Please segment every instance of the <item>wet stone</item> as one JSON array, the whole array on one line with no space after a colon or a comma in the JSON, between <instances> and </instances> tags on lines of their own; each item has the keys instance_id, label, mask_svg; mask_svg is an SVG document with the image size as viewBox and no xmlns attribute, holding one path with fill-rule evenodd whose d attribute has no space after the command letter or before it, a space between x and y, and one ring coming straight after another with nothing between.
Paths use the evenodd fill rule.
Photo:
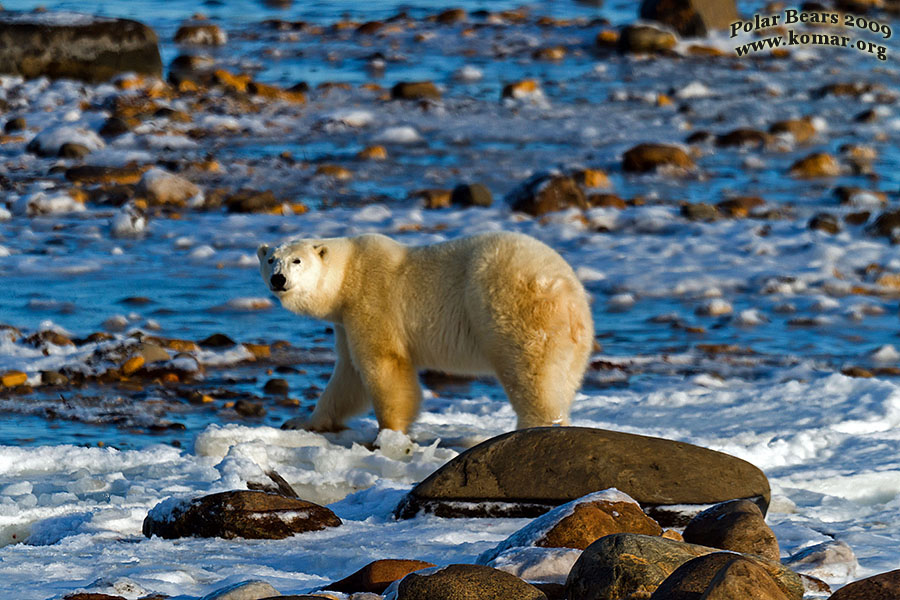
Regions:
<instances>
[{"instance_id":1,"label":"wet stone","mask_svg":"<svg viewBox=\"0 0 900 600\"><path fill-rule=\"evenodd\" d=\"M790 167L790 175L797 178L809 178L832 177L837 176L841 174L841 168L839 162L831 155L827 153L815 153L798 160Z\"/></svg>"},{"instance_id":2,"label":"wet stone","mask_svg":"<svg viewBox=\"0 0 900 600\"><path fill-rule=\"evenodd\" d=\"M721 135L716 138L716 144L725 147L733 146L746 147L761 147L769 144L769 134L758 130L747 128L739 128Z\"/></svg>"},{"instance_id":3,"label":"wet stone","mask_svg":"<svg viewBox=\"0 0 900 600\"><path fill-rule=\"evenodd\" d=\"M217 25L209 23L204 23L200 24L186 24L179 27L174 37L174 41L179 44L202 45L224 45L227 41L227 34Z\"/></svg>"},{"instance_id":4,"label":"wet stone","mask_svg":"<svg viewBox=\"0 0 900 600\"><path fill-rule=\"evenodd\" d=\"M118 117L113 116L109 118L104 122L99 131L100 135L108 138L117 137L130 131L131 129L126 121Z\"/></svg>"}]
</instances>

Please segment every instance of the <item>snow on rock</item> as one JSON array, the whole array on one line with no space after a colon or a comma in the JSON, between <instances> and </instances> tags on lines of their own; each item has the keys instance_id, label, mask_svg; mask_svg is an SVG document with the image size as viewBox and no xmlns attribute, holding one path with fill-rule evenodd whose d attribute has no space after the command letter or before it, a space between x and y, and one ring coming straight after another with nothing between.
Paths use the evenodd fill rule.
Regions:
<instances>
[{"instance_id":1,"label":"snow on rock","mask_svg":"<svg viewBox=\"0 0 900 600\"><path fill-rule=\"evenodd\" d=\"M193 201L202 202L202 192L199 187L183 177L159 168L153 168L144 173L137 187L137 192L147 196L150 201L156 204L167 204L182 205Z\"/></svg>"},{"instance_id":2,"label":"snow on rock","mask_svg":"<svg viewBox=\"0 0 900 600\"><path fill-rule=\"evenodd\" d=\"M570 570L582 553L582 550L566 548L515 547L503 551L497 556L485 564L492 567L509 573L527 581L555 583L564 584Z\"/></svg>"},{"instance_id":3,"label":"snow on rock","mask_svg":"<svg viewBox=\"0 0 900 600\"><path fill-rule=\"evenodd\" d=\"M38 191L19 198L14 205L14 212L19 215L35 216L79 212L85 211L84 205L70 195L68 191Z\"/></svg>"},{"instance_id":4,"label":"snow on rock","mask_svg":"<svg viewBox=\"0 0 900 600\"><path fill-rule=\"evenodd\" d=\"M394 144L416 144L425 140L413 126L393 126L385 129L378 133L372 140L377 143Z\"/></svg>"},{"instance_id":5,"label":"snow on rock","mask_svg":"<svg viewBox=\"0 0 900 600\"><path fill-rule=\"evenodd\" d=\"M63 124L49 127L41 131L29 142L27 149L43 157L54 157L58 155L61 147L69 142L87 147L91 151L98 150L105 147L105 143L96 133L89 129L73 125Z\"/></svg>"}]
</instances>

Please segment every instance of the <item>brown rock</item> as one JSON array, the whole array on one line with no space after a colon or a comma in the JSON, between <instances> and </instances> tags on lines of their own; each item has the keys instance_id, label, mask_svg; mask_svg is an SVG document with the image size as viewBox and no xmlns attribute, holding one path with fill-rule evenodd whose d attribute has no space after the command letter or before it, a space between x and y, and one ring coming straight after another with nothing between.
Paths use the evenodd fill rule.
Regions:
<instances>
[{"instance_id":1,"label":"brown rock","mask_svg":"<svg viewBox=\"0 0 900 600\"><path fill-rule=\"evenodd\" d=\"M289 102L297 104L304 104L307 100L306 94L302 91L296 90L285 90L279 87L251 80L246 82L246 91L252 95L272 100L276 100Z\"/></svg>"},{"instance_id":2,"label":"brown rock","mask_svg":"<svg viewBox=\"0 0 900 600\"><path fill-rule=\"evenodd\" d=\"M658 53L672 50L677 43L677 39L672 33L647 25L627 25L619 32L617 47L620 52L629 53Z\"/></svg>"},{"instance_id":3,"label":"brown rock","mask_svg":"<svg viewBox=\"0 0 900 600\"><path fill-rule=\"evenodd\" d=\"M566 57L567 52L566 48L562 46L552 46L554 47L541 48L532 52L532 58L539 60L558 61Z\"/></svg>"},{"instance_id":4,"label":"brown rock","mask_svg":"<svg viewBox=\"0 0 900 600\"><path fill-rule=\"evenodd\" d=\"M470 207L474 206L481 207L487 207L491 206L493 199L491 192L485 185L478 183L472 184L462 184L455 187L452 192L450 200L451 204L466 207Z\"/></svg>"},{"instance_id":5,"label":"brown rock","mask_svg":"<svg viewBox=\"0 0 900 600\"><path fill-rule=\"evenodd\" d=\"M91 150L85 145L72 142L66 142L60 146L58 153L59 158L80 159L90 154Z\"/></svg>"},{"instance_id":6,"label":"brown rock","mask_svg":"<svg viewBox=\"0 0 900 600\"><path fill-rule=\"evenodd\" d=\"M767 145L770 141L770 136L766 133L755 129L747 128L739 128L716 137L716 144L723 147L734 146L742 146L761 147Z\"/></svg>"},{"instance_id":7,"label":"brown rock","mask_svg":"<svg viewBox=\"0 0 900 600\"><path fill-rule=\"evenodd\" d=\"M509 600L514 598L518 600L546 600L546 596L538 589L511 574L481 565L453 564L431 573L411 573L401 580L398 587L397 600Z\"/></svg>"},{"instance_id":8,"label":"brown rock","mask_svg":"<svg viewBox=\"0 0 900 600\"><path fill-rule=\"evenodd\" d=\"M391 88L391 99L413 100L432 99L437 100L441 98L441 94L435 84L429 81L419 81L415 82L399 82Z\"/></svg>"},{"instance_id":9,"label":"brown rock","mask_svg":"<svg viewBox=\"0 0 900 600\"><path fill-rule=\"evenodd\" d=\"M583 600L610 600L630 598L647 598L680 567L692 559L705 555L717 553L717 549L679 542L660 537L624 533L606 536L591 544L576 562L567 578L566 587L568 597ZM729 557L739 556L757 565L772 577L789 600L801 600L803 593L803 587L799 577L778 563L758 557L721 553ZM700 596L660 596L655 600L696 598Z\"/></svg>"},{"instance_id":10,"label":"brown rock","mask_svg":"<svg viewBox=\"0 0 900 600\"><path fill-rule=\"evenodd\" d=\"M808 224L808 227L813 230L818 230L833 235L839 233L841 230L840 224L836 216L828 213L819 213L812 217Z\"/></svg>"},{"instance_id":11,"label":"brown rock","mask_svg":"<svg viewBox=\"0 0 900 600\"><path fill-rule=\"evenodd\" d=\"M661 22L672 27L681 35L687 37L705 36L713 30L729 28L730 24L740 19L734 0L642 0L639 13L641 18Z\"/></svg>"},{"instance_id":12,"label":"brown rock","mask_svg":"<svg viewBox=\"0 0 900 600\"><path fill-rule=\"evenodd\" d=\"M435 16L435 21L442 24L455 24L467 20L468 16L466 11L461 8L452 8L443 11Z\"/></svg>"},{"instance_id":13,"label":"brown rock","mask_svg":"<svg viewBox=\"0 0 900 600\"><path fill-rule=\"evenodd\" d=\"M602 193L600 194L591 194L586 198L590 207L608 207L623 210L627 207L626 202L616 194Z\"/></svg>"},{"instance_id":14,"label":"brown rock","mask_svg":"<svg viewBox=\"0 0 900 600\"><path fill-rule=\"evenodd\" d=\"M387 559L373 561L359 570L339 581L330 584L322 589L345 593L362 592L381 594L393 582L404 577L410 573L423 569L436 566L432 563L418 560Z\"/></svg>"},{"instance_id":15,"label":"brown rock","mask_svg":"<svg viewBox=\"0 0 900 600\"><path fill-rule=\"evenodd\" d=\"M8 388L21 386L27 384L27 374L20 371L8 371L0 375L0 387L4 387Z\"/></svg>"},{"instance_id":16,"label":"brown rock","mask_svg":"<svg viewBox=\"0 0 900 600\"><path fill-rule=\"evenodd\" d=\"M116 137L124 134L131 130L131 128L125 120L114 116L107 119L101 127L99 131L100 135L107 138Z\"/></svg>"},{"instance_id":17,"label":"brown rock","mask_svg":"<svg viewBox=\"0 0 900 600\"><path fill-rule=\"evenodd\" d=\"M279 378L274 378L267 381L262 390L267 394L272 395L287 395L289 392L289 384L285 379Z\"/></svg>"},{"instance_id":18,"label":"brown rock","mask_svg":"<svg viewBox=\"0 0 900 600\"><path fill-rule=\"evenodd\" d=\"M4 133L12 133L25 130L27 128L27 124L26 120L22 117L15 117L6 121L4 125Z\"/></svg>"},{"instance_id":19,"label":"brown rock","mask_svg":"<svg viewBox=\"0 0 900 600\"><path fill-rule=\"evenodd\" d=\"M126 600L122 596L99 593L80 592L78 593L69 594L63 597L63 600Z\"/></svg>"},{"instance_id":20,"label":"brown rock","mask_svg":"<svg viewBox=\"0 0 900 600\"><path fill-rule=\"evenodd\" d=\"M476 562L486 565L510 549L532 547L584 549L601 537L615 533L638 533L648 535L661 535L662 529L658 523L645 514L637 503L615 490L607 490L588 495L553 509L529 523L492 549L481 554Z\"/></svg>"},{"instance_id":21,"label":"brown rock","mask_svg":"<svg viewBox=\"0 0 900 600\"><path fill-rule=\"evenodd\" d=\"M413 197L421 198L424 202L425 209L434 209L449 208L451 204L451 200L452 190L440 189L425 189L414 193Z\"/></svg>"},{"instance_id":22,"label":"brown rock","mask_svg":"<svg viewBox=\"0 0 900 600\"><path fill-rule=\"evenodd\" d=\"M869 229L870 234L890 237L894 239L900 231L900 210L895 210L891 211L886 211L877 217L875 221Z\"/></svg>"},{"instance_id":23,"label":"brown rock","mask_svg":"<svg viewBox=\"0 0 900 600\"><path fill-rule=\"evenodd\" d=\"M827 153L814 153L795 162L790 169L790 175L797 178L806 178L833 177L841 174L841 168L839 162L831 155Z\"/></svg>"},{"instance_id":24,"label":"brown rock","mask_svg":"<svg viewBox=\"0 0 900 600\"><path fill-rule=\"evenodd\" d=\"M573 173L573 176L578 183L584 187L589 188L608 188L612 186L608 176L603 170L597 169L582 169Z\"/></svg>"},{"instance_id":25,"label":"brown rock","mask_svg":"<svg viewBox=\"0 0 900 600\"><path fill-rule=\"evenodd\" d=\"M228 196L225 200L225 204L228 212L248 213L265 212L270 212L281 207L282 203L274 194L271 190L259 191L247 189L243 189Z\"/></svg>"},{"instance_id":26,"label":"brown rock","mask_svg":"<svg viewBox=\"0 0 900 600\"><path fill-rule=\"evenodd\" d=\"M386 148L381 145L373 145L375 146L370 146L362 150L357 154L357 158L364 160L387 160L388 156Z\"/></svg>"},{"instance_id":27,"label":"brown rock","mask_svg":"<svg viewBox=\"0 0 900 600\"><path fill-rule=\"evenodd\" d=\"M716 207L722 215L733 218L745 218L749 216L752 211L765 205L765 201L762 198L754 196L740 196L738 197L730 198L717 203Z\"/></svg>"},{"instance_id":28,"label":"brown rock","mask_svg":"<svg viewBox=\"0 0 900 600\"><path fill-rule=\"evenodd\" d=\"M501 98L506 98L517 99L524 98L538 94L542 92L539 82L534 79L527 79L511 83L504 86L501 93Z\"/></svg>"},{"instance_id":29,"label":"brown rock","mask_svg":"<svg viewBox=\"0 0 900 600\"><path fill-rule=\"evenodd\" d=\"M768 600L788 600L789 597L767 570L752 560L732 553L712 553L690 560L682 565L663 581L650 598L650 600L734 600L739 599Z\"/></svg>"},{"instance_id":30,"label":"brown rock","mask_svg":"<svg viewBox=\"0 0 900 600\"><path fill-rule=\"evenodd\" d=\"M812 119L808 118L801 119L793 119L776 122L769 129L769 133L774 135L783 134L790 134L796 143L801 144L805 143L813 138L818 133L812 123Z\"/></svg>"},{"instance_id":31,"label":"brown rock","mask_svg":"<svg viewBox=\"0 0 900 600\"><path fill-rule=\"evenodd\" d=\"M147 26L132 20L87 16L83 19L73 19L69 16L50 12L38 13L0 12L0 72L30 78L45 76L51 78L69 78L92 82L103 82L121 73L134 72L158 77L163 73L156 34Z\"/></svg>"},{"instance_id":32,"label":"brown rock","mask_svg":"<svg viewBox=\"0 0 900 600\"><path fill-rule=\"evenodd\" d=\"M623 156L623 169L627 172L636 172L640 173L654 171L662 167L669 167L686 170L696 169L695 163L685 151L676 146L664 144L646 143L634 147L625 152Z\"/></svg>"},{"instance_id":33,"label":"brown rock","mask_svg":"<svg viewBox=\"0 0 900 600\"><path fill-rule=\"evenodd\" d=\"M639 533L649 535L661 535L662 529L658 523L643 513L637 504L626 502L595 501L576 505L571 515L561 520L536 541L535 545L542 547L561 547L579 549L584 549L601 537L614 533Z\"/></svg>"},{"instance_id":34,"label":"brown rock","mask_svg":"<svg viewBox=\"0 0 900 600\"><path fill-rule=\"evenodd\" d=\"M155 535L169 539L185 537L220 537L228 539L239 537L251 539L281 539L299 533L340 526L342 521L327 508L297 499L255 491L238 490L204 496L173 508L167 508L164 503L151 510L143 524L143 534L148 537Z\"/></svg>"},{"instance_id":35,"label":"brown rock","mask_svg":"<svg viewBox=\"0 0 900 600\"><path fill-rule=\"evenodd\" d=\"M538 173L527 180L507 195L505 199L511 206L513 210L527 213L533 216L540 216L549 212L562 210L573 207L583 209L589 207L584 194L572 177L563 175L544 173Z\"/></svg>"},{"instance_id":36,"label":"brown rock","mask_svg":"<svg viewBox=\"0 0 900 600\"><path fill-rule=\"evenodd\" d=\"M735 500L718 504L696 515L689 523L682 534L685 542L749 554L759 555L774 561L781 560L778 542L773 532L766 524L762 513L756 504L747 500Z\"/></svg>"},{"instance_id":37,"label":"brown rock","mask_svg":"<svg viewBox=\"0 0 900 600\"><path fill-rule=\"evenodd\" d=\"M900 570L894 570L853 582L840 589L831 596L828 600L896 600L900 595Z\"/></svg>"},{"instance_id":38,"label":"brown rock","mask_svg":"<svg viewBox=\"0 0 900 600\"><path fill-rule=\"evenodd\" d=\"M396 513L399 518L410 518L422 510L442 516L537 516L554 507L600 490L616 488L634 498L648 514L664 526L687 522L682 513L673 514L664 507L671 505L706 505L737 498L751 499L764 508L768 506L769 486L764 474L751 464L731 456L685 443L631 434L579 427L548 428L521 430L495 437L459 455L416 486L398 506Z\"/></svg>"},{"instance_id":39,"label":"brown rock","mask_svg":"<svg viewBox=\"0 0 900 600\"><path fill-rule=\"evenodd\" d=\"M242 398L235 402L234 407L235 412L244 417L260 417L266 415L266 409L261 403L250 401Z\"/></svg>"},{"instance_id":40,"label":"brown rock","mask_svg":"<svg viewBox=\"0 0 900 600\"><path fill-rule=\"evenodd\" d=\"M65 177L68 181L89 185L94 184L112 183L125 184L135 184L139 182L143 174L149 167L138 167L134 166L116 167L78 166L66 170Z\"/></svg>"},{"instance_id":41,"label":"brown rock","mask_svg":"<svg viewBox=\"0 0 900 600\"><path fill-rule=\"evenodd\" d=\"M701 202L699 203L686 203L682 205L680 211L682 216L690 220L701 221L713 221L718 219L720 215L716 207L710 204Z\"/></svg>"},{"instance_id":42,"label":"brown rock","mask_svg":"<svg viewBox=\"0 0 900 600\"><path fill-rule=\"evenodd\" d=\"M209 23L203 23L199 24L186 24L179 27L174 37L174 41L179 44L198 45L224 45L227 41L227 34L217 25Z\"/></svg>"}]
</instances>

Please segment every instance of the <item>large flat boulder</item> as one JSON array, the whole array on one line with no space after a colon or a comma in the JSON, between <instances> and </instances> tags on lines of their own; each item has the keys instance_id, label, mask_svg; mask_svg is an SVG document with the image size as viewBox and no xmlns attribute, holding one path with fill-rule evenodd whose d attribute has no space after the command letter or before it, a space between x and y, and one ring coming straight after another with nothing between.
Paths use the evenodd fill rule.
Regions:
<instances>
[{"instance_id":1,"label":"large flat boulder","mask_svg":"<svg viewBox=\"0 0 900 600\"><path fill-rule=\"evenodd\" d=\"M33 78L44 76L51 78L68 78L91 82L105 81L120 73L130 72L161 77L162 66L156 33L146 25L132 20L106 18L69 12L28 13L5 11L0 13L0 73Z\"/></svg>"},{"instance_id":2,"label":"large flat boulder","mask_svg":"<svg viewBox=\"0 0 900 600\"><path fill-rule=\"evenodd\" d=\"M765 514L770 496L768 481L760 469L745 461L729 455L678 441L583 427L549 427L520 430L490 439L456 457L413 488L396 509L398 518L410 518L423 511L445 517L535 517L555 507L594 492L614 488L626 493L639 503L646 513L664 526L683 525L695 514L713 504L734 499L751 499Z\"/></svg>"}]
</instances>

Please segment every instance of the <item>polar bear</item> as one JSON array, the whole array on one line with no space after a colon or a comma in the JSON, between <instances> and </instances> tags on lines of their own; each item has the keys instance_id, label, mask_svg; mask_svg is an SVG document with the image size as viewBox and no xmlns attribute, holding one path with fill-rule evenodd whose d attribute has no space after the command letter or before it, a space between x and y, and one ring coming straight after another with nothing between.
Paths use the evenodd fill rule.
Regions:
<instances>
[{"instance_id":1,"label":"polar bear","mask_svg":"<svg viewBox=\"0 0 900 600\"><path fill-rule=\"evenodd\" d=\"M518 417L517 428L567 424L571 404L584 375L593 343L594 332L587 294L568 263L550 247L527 235L497 231L430 245L408 247L378 233L340 238L299 240L273 248L262 244L257 251L263 281L287 310L333 323L337 358L332 375L309 418L293 418L282 427L318 431L339 431L346 419L373 406L379 428L405 432L418 414L422 394L417 371L427 369L462 375L494 375L499 379Z\"/></svg>"}]
</instances>

